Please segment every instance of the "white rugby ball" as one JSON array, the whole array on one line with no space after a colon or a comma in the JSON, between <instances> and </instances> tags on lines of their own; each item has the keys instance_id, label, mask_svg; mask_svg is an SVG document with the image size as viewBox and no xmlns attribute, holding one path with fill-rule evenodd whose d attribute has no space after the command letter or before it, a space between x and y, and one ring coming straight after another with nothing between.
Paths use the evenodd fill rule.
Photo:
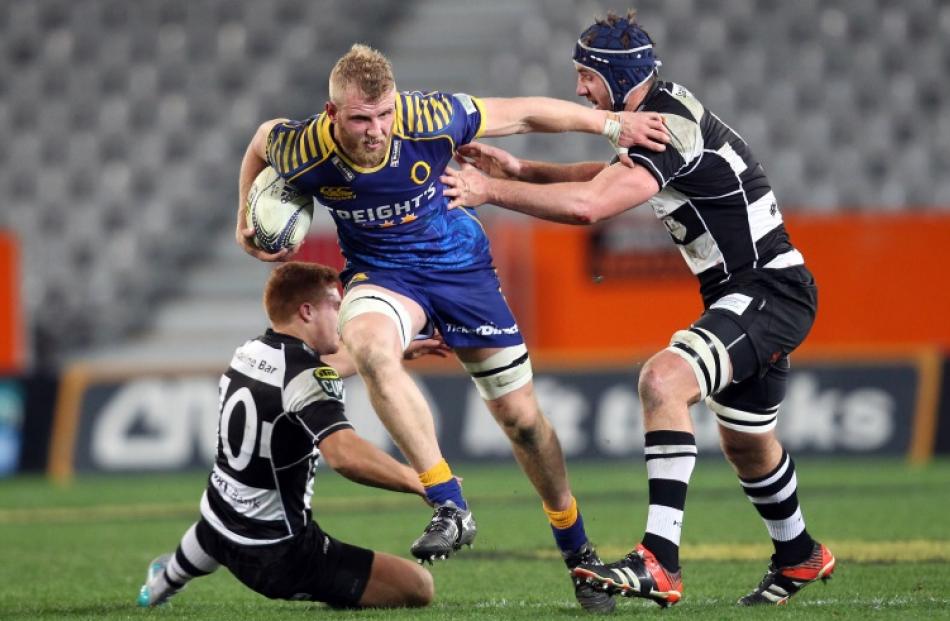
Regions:
<instances>
[{"instance_id":1,"label":"white rugby ball","mask_svg":"<svg viewBox=\"0 0 950 621\"><path fill-rule=\"evenodd\" d=\"M302 242L310 227L314 209L312 196L301 193L279 176L273 167L267 166L254 180L247 197L246 210L247 221L255 230L254 242L259 247L271 253L277 252L284 248L295 246Z\"/></svg>"}]
</instances>

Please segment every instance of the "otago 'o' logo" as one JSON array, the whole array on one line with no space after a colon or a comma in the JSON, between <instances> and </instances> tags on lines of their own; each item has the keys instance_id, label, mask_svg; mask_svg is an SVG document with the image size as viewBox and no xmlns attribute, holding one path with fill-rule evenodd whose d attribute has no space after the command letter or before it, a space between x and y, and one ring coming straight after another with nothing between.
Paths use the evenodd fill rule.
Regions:
<instances>
[{"instance_id":1,"label":"otago 'o' logo","mask_svg":"<svg viewBox=\"0 0 950 621\"><path fill-rule=\"evenodd\" d=\"M410 173L410 177L416 184L421 185L427 181L431 172L431 168L429 164L423 161L417 161L412 167Z\"/></svg>"}]
</instances>

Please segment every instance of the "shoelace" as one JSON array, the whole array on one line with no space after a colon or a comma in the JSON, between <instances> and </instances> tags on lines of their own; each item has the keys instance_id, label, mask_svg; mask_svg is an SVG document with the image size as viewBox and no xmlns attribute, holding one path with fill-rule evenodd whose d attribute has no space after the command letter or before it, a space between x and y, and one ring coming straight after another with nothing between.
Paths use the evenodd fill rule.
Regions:
<instances>
[{"instance_id":1,"label":"shoelace","mask_svg":"<svg viewBox=\"0 0 950 621\"><path fill-rule=\"evenodd\" d=\"M643 559L636 551L632 551L619 561L610 564L605 566L612 568L619 568L630 563L635 559L642 561Z\"/></svg>"},{"instance_id":2,"label":"shoelace","mask_svg":"<svg viewBox=\"0 0 950 621\"><path fill-rule=\"evenodd\" d=\"M444 507L438 509L438 510L431 520L429 525L425 530L428 532L438 531L436 532L447 532L449 528L449 520L454 521L455 511L450 508Z\"/></svg>"},{"instance_id":3,"label":"shoelace","mask_svg":"<svg viewBox=\"0 0 950 621\"><path fill-rule=\"evenodd\" d=\"M768 570L766 574L760 582L756 590L765 590L769 586L775 583L775 581L780 572L775 565L771 564L768 566Z\"/></svg>"}]
</instances>

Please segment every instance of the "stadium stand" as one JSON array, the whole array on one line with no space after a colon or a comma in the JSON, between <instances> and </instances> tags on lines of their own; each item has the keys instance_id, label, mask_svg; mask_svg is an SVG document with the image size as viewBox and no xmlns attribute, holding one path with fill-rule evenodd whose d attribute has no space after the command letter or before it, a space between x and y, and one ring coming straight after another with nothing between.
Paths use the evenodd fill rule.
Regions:
<instances>
[{"instance_id":1,"label":"stadium stand","mask_svg":"<svg viewBox=\"0 0 950 621\"><path fill-rule=\"evenodd\" d=\"M133 334L153 343L152 356L160 358L187 334L216 334L233 347L224 317L243 323L259 319L259 269L229 248L237 166L248 137L259 120L279 115L303 117L317 110L325 97L325 77L333 60L357 39L380 47L392 57L401 88L433 88L503 96L535 94L574 99L570 51L579 28L608 6L591 0L418 0L396 4L379 0L274 0L170 0L151 2L40 0L0 3L0 134L0 186L5 194L0 226L14 230L23 242L25 316L31 320L34 364L54 363L66 356L137 355L135 346L115 346ZM936 0L874 0L858 4L844 0L754 1L644 0L634 3L657 42L664 74L685 84L754 144L786 208L830 211L844 209L946 209L950 204L950 117L946 114L950 65L950 5ZM571 160L609 157L605 143L587 137L516 136L501 143L530 157Z\"/></svg>"}]
</instances>

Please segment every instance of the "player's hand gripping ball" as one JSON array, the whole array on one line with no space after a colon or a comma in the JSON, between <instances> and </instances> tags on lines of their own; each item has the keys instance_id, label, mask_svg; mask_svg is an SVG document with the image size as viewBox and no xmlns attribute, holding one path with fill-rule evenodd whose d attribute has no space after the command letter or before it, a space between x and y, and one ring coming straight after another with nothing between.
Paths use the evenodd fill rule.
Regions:
<instances>
[{"instance_id":1,"label":"player's hand gripping ball","mask_svg":"<svg viewBox=\"0 0 950 621\"><path fill-rule=\"evenodd\" d=\"M271 253L300 244L308 232L312 219L314 207L312 197L302 194L281 178L273 168L268 166L256 178L249 191L246 206L247 223L255 229L254 243L259 247Z\"/></svg>"}]
</instances>

